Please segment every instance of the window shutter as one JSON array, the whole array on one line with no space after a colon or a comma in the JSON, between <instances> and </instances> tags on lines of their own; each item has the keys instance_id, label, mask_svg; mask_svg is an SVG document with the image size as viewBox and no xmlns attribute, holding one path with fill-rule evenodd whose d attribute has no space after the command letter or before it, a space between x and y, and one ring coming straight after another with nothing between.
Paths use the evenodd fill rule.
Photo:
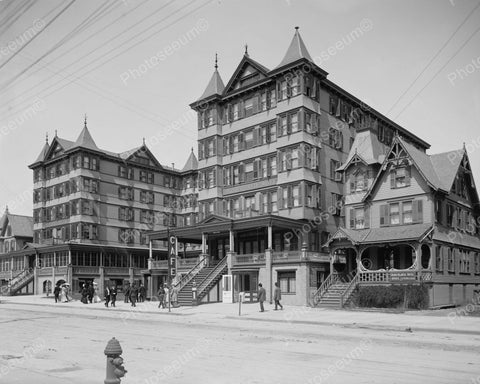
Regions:
<instances>
[{"instance_id":1,"label":"window shutter","mask_svg":"<svg viewBox=\"0 0 480 384\"><path fill-rule=\"evenodd\" d=\"M380 226L384 226L389 224L388 215L389 210L389 206L386 204L380 206Z\"/></svg>"},{"instance_id":2,"label":"window shutter","mask_svg":"<svg viewBox=\"0 0 480 384\"><path fill-rule=\"evenodd\" d=\"M211 140L213 140L213 155L217 155L217 137L215 137Z\"/></svg>"},{"instance_id":3,"label":"window shutter","mask_svg":"<svg viewBox=\"0 0 480 384\"><path fill-rule=\"evenodd\" d=\"M203 142L199 142L198 147L199 158L200 160L204 158L204 151Z\"/></svg>"},{"instance_id":4,"label":"window shutter","mask_svg":"<svg viewBox=\"0 0 480 384\"><path fill-rule=\"evenodd\" d=\"M272 157L268 157L267 160L267 177L270 177L272 173L271 165L272 159Z\"/></svg>"},{"instance_id":5,"label":"window shutter","mask_svg":"<svg viewBox=\"0 0 480 384\"><path fill-rule=\"evenodd\" d=\"M253 146L258 146L260 144L259 141L259 131L260 127L259 126L255 126L253 130Z\"/></svg>"},{"instance_id":6,"label":"window shutter","mask_svg":"<svg viewBox=\"0 0 480 384\"><path fill-rule=\"evenodd\" d=\"M287 191L287 206L288 208L292 208L293 206L293 189L291 185L289 185Z\"/></svg>"},{"instance_id":7,"label":"window shutter","mask_svg":"<svg viewBox=\"0 0 480 384\"><path fill-rule=\"evenodd\" d=\"M244 163L240 163L238 167L239 167L239 182L241 183L245 182Z\"/></svg>"},{"instance_id":8,"label":"window shutter","mask_svg":"<svg viewBox=\"0 0 480 384\"><path fill-rule=\"evenodd\" d=\"M215 107L211 109L212 119L213 124L217 124L218 122L218 113L216 107Z\"/></svg>"},{"instance_id":9,"label":"window shutter","mask_svg":"<svg viewBox=\"0 0 480 384\"><path fill-rule=\"evenodd\" d=\"M287 133L288 135L291 134L291 125L292 115L288 114L287 117Z\"/></svg>"},{"instance_id":10,"label":"window shutter","mask_svg":"<svg viewBox=\"0 0 480 384\"><path fill-rule=\"evenodd\" d=\"M259 177L259 166L258 159L255 159L253 163L253 178L256 179Z\"/></svg>"},{"instance_id":11,"label":"window shutter","mask_svg":"<svg viewBox=\"0 0 480 384\"><path fill-rule=\"evenodd\" d=\"M354 229L355 227L355 209L351 208L349 211L350 217L350 229Z\"/></svg>"},{"instance_id":12,"label":"window shutter","mask_svg":"<svg viewBox=\"0 0 480 384\"><path fill-rule=\"evenodd\" d=\"M233 135L228 138L229 142L229 154L233 154L234 152L234 140Z\"/></svg>"},{"instance_id":13,"label":"window shutter","mask_svg":"<svg viewBox=\"0 0 480 384\"><path fill-rule=\"evenodd\" d=\"M349 182L350 180L349 184L350 190L349 192L351 193L355 192L356 189L355 184L355 174L354 176L353 174L349 176Z\"/></svg>"},{"instance_id":14,"label":"window shutter","mask_svg":"<svg viewBox=\"0 0 480 384\"><path fill-rule=\"evenodd\" d=\"M239 135L239 150L244 150L245 148L245 143L244 134L242 131Z\"/></svg>"},{"instance_id":15,"label":"window shutter","mask_svg":"<svg viewBox=\"0 0 480 384\"><path fill-rule=\"evenodd\" d=\"M217 176L217 169L213 169L212 175L213 177L213 184L214 188L216 186Z\"/></svg>"},{"instance_id":16,"label":"window shutter","mask_svg":"<svg viewBox=\"0 0 480 384\"><path fill-rule=\"evenodd\" d=\"M203 127L202 120L203 122L202 114L200 111L197 115L197 121L198 127L199 129ZM74 169L75 167L75 162L74 164Z\"/></svg>"},{"instance_id":17,"label":"window shutter","mask_svg":"<svg viewBox=\"0 0 480 384\"><path fill-rule=\"evenodd\" d=\"M277 117L276 124L277 133L277 137L281 137L282 136L281 127L281 118L279 117Z\"/></svg>"},{"instance_id":18,"label":"window shutter","mask_svg":"<svg viewBox=\"0 0 480 384\"><path fill-rule=\"evenodd\" d=\"M412 213L413 219L412 217L414 223L422 223L423 221L423 201L421 200L414 200L412 203Z\"/></svg>"},{"instance_id":19,"label":"window shutter","mask_svg":"<svg viewBox=\"0 0 480 384\"><path fill-rule=\"evenodd\" d=\"M272 192L268 192L266 195L267 201L267 211L266 213L270 214L272 211ZM278 194L277 195L278 197Z\"/></svg>"},{"instance_id":20,"label":"window shutter","mask_svg":"<svg viewBox=\"0 0 480 384\"><path fill-rule=\"evenodd\" d=\"M410 186L411 174L411 167L409 166L408 165L405 169L405 184L406 186Z\"/></svg>"},{"instance_id":21,"label":"window shutter","mask_svg":"<svg viewBox=\"0 0 480 384\"><path fill-rule=\"evenodd\" d=\"M317 152L317 148L316 147L312 147L311 150L311 169L317 169L318 161L317 156L318 156Z\"/></svg>"},{"instance_id":22,"label":"window shutter","mask_svg":"<svg viewBox=\"0 0 480 384\"><path fill-rule=\"evenodd\" d=\"M317 134L318 132L318 125L319 127L318 121L318 117L316 114L312 114L310 120L311 126L311 130L312 134Z\"/></svg>"},{"instance_id":23,"label":"window shutter","mask_svg":"<svg viewBox=\"0 0 480 384\"><path fill-rule=\"evenodd\" d=\"M305 122L305 111L303 110L297 112L298 124L298 130L301 131L306 131Z\"/></svg>"},{"instance_id":24,"label":"window shutter","mask_svg":"<svg viewBox=\"0 0 480 384\"><path fill-rule=\"evenodd\" d=\"M223 155L227 155L229 152L228 139L229 138L225 137L223 139Z\"/></svg>"},{"instance_id":25,"label":"window shutter","mask_svg":"<svg viewBox=\"0 0 480 384\"><path fill-rule=\"evenodd\" d=\"M364 216L365 228L369 228L370 226L370 211L368 207L364 207Z\"/></svg>"},{"instance_id":26,"label":"window shutter","mask_svg":"<svg viewBox=\"0 0 480 384\"><path fill-rule=\"evenodd\" d=\"M283 189L282 187L278 187L277 192L277 199L278 207L279 209L283 208L284 205L283 200Z\"/></svg>"},{"instance_id":27,"label":"window shutter","mask_svg":"<svg viewBox=\"0 0 480 384\"><path fill-rule=\"evenodd\" d=\"M258 194L257 192L257 199L255 199L259 202L258 205L258 210L260 214L264 214L264 202L265 196L264 194L259 192Z\"/></svg>"},{"instance_id":28,"label":"window shutter","mask_svg":"<svg viewBox=\"0 0 480 384\"><path fill-rule=\"evenodd\" d=\"M233 120L233 109L231 104L228 104L227 107L227 122L232 122Z\"/></svg>"},{"instance_id":29,"label":"window shutter","mask_svg":"<svg viewBox=\"0 0 480 384\"><path fill-rule=\"evenodd\" d=\"M395 180L395 174L396 174L394 169L390 171L390 175L391 189L394 189L396 187Z\"/></svg>"},{"instance_id":30,"label":"window shutter","mask_svg":"<svg viewBox=\"0 0 480 384\"><path fill-rule=\"evenodd\" d=\"M335 115L336 117L340 117L341 115L341 110L342 102L339 98L337 103Z\"/></svg>"},{"instance_id":31,"label":"window shutter","mask_svg":"<svg viewBox=\"0 0 480 384\"><path fill-rule=\"evenodd\" d=\"M299 196L298 198L299 202L299 206L307 205L305 204L307 200L305 197L305 194L307 189L304 181L301 181L299 187Z\"/></svg>"}]
</instances>

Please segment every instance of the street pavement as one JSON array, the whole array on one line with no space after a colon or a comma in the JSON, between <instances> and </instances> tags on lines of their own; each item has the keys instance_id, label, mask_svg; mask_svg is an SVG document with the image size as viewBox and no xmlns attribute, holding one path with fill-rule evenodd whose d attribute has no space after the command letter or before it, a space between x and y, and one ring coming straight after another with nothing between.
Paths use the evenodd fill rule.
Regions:
<instances>
[{"instance_id":1,"label":"street pavement","mask_svg":"<svg viewBox=\"0 0 480 384\"><path fill-rule=\"evenodd\" d=\"M54 304L53 299L40 296L0 297L0 383L101 383L105 377L105 358L103 351L109 339L115 336L122 344L127 374L121 383L309 383L480 383L480 317L470 316L472 308L463 310L415 311L400 313L332 310L304 307L287 307L282 311L274 311L272 305L266 305L266 312L260 313L257 304L242 304L240 317L238 304L210 304L160 310L155 302L138 303L136 309L122 302L117 302L117 308L105 308L102 303L85 305L78 301Z\"/></svg>"}]
</instances>

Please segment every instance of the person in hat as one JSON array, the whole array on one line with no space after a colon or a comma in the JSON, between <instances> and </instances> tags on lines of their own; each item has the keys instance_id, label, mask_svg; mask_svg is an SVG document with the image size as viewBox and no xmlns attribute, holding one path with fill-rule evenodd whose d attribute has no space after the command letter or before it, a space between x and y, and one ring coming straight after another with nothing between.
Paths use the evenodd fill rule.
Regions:
<instances>
[{"instance_id":1,"label":"person in hat","mask_svg":"<svg viewBox=\"0 0 480 384\"><path fill-rule=\"evenodd\" d=\"M263 304L266 299L266 292L264 288L263 287L262 283L259 283L258 285L259 287L257 297L260 304L260 312L264 312L264 304Z\"/></svg>"},{"instance_id":2,"label":"person in hat","mask_svg":"<svg viewBox=\"0 0 480 384\"><path fill-rule=\"evenodd\" d=\"M59 298L61 290L60 286L58 285L60 284L57 284L54 289L54 291L55 303L56 303L60 300Z\"/></svg>"},{"instance_id":3,"label":"person in hat","mask_svg":"<svg viewBox=\"0 0 480 384\"><path fill-rule=\"evenodd\" d=\"M130 293L129 297L131 304L132 307L136 307L136 303L138 295L138 289L136 285L136 283L135 283L131 286L129 294Z\"/></svg>"},{"instance_id":4,"label":"person in hat","mask_svg":"<svg viewBox=\"0 0 480 384\"><path fill-rule=\"evenodd\" d=\"M282 311L283 310L283 306L280 302L281 298L281 290L278 282L275 282L274 297L275 306L275 310L279 309L278 308L279 305Z\"/></svg>"},{"instance_id":5,"label":"person in hat","mask_svg":"<svg viewBox=\"0 0 480 384\"><path fill-rule=\"evenodd\" d=\"M162 308L165 308L165 290L163 285L160 285L159 290L158 288L157 294L159 302L158 307L159 309L162 305Z\"/></svg>"},{"instance_id":6,"label":"person in hat","mask_svg":"<svg viewBox=\"0 0 480 384\"><path fill-rule=\"evenodd\" d=\"M106 286L104 291L105 307L107 307L108 308L111 297L111 293L109 288L110 287Z\"/></svg>"},{"instance_id":7,"label":"person in hat","mask_svg":"<svg viewBox=\"0 0 480 384\"><path fill-rule=\"evenodd\" d=\"M111 306L114 307L115 307L117 293L117 289L115 285L111 285L113 286L110 289L110 294Z\"/></svg>"}]
</instances>

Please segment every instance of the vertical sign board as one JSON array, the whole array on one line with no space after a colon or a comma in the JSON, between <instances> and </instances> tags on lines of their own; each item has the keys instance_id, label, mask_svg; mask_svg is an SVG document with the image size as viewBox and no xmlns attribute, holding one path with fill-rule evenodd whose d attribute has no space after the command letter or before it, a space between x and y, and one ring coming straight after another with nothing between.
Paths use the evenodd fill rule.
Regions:
<instances>
[{"instance_id":1,"label":"vertical sign board","mask_svg":"<svg viewBox=\"0 0 480 384\"><path fill-rule=\"evenodd\" d=\"M177 259L177 239L174 235L170 235L168 241L168 275L170 280L176 275Z\"/></svg>"}]
</instances>

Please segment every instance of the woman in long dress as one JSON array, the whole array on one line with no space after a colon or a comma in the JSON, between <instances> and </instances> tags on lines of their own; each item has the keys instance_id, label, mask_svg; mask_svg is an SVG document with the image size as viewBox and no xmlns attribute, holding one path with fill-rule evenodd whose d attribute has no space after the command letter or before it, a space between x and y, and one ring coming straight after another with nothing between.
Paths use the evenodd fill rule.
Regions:
<instances>
[{"instance_id":1,"label":"woman in long dress","mask_svg":"<svg viewBox=\"0 0 480 384\"><path fill-rule=\"evenodd\" d=\"M63 285L61 286L60 297L60 302L66 302L68 301L67 296L67 289L65 285Z\"/></svg>"}]
</instances>

